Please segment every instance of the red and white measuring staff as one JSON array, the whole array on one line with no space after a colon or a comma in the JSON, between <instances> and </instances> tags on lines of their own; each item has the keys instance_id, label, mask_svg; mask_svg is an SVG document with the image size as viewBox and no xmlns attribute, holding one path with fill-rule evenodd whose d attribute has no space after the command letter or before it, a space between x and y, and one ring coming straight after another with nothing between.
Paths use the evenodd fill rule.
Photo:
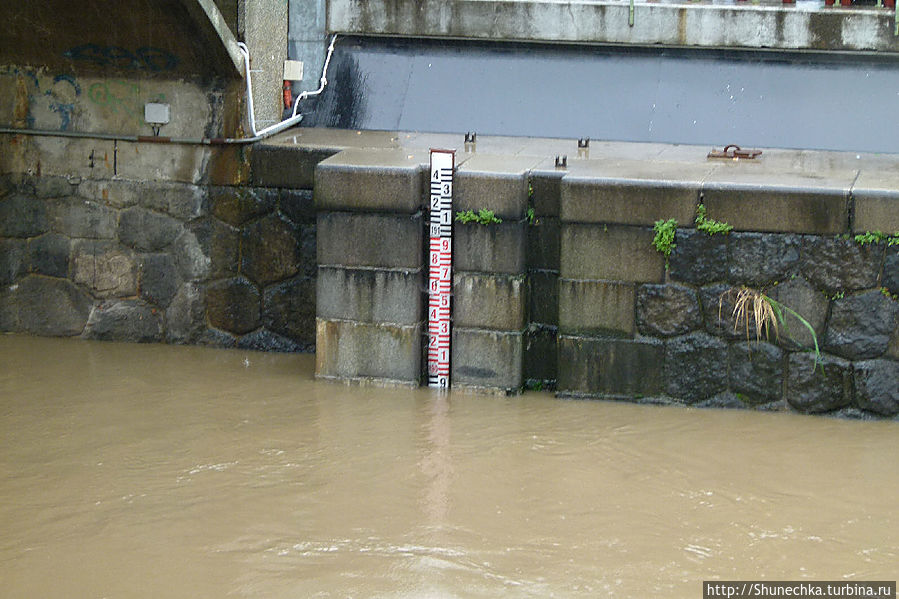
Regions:
<instances>
[{"instance_id":1,"label":"red and white measuring staff","mask_svg":"<svg viewBox=\"0 0 899 599\"><path fill-rule=\"evenodd\" d=\"M448 389L450 384L450 313L452 262L452 197L454 162L455 155L453 150L441 150L431 149L430 154L430 203L429 248L429 301L428 310L429 330L428 353L428 385L432 388Z\"/></svg>"}]
</instances>

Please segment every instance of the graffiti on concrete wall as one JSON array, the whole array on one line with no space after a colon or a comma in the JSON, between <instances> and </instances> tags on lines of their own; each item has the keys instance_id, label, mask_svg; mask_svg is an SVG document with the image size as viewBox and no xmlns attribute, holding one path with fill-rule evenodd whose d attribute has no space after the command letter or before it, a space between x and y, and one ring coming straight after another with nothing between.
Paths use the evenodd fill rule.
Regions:
<instances>
[{"instance_id":1,"label":"graffiti on concrete wall","mask_svg":"<svg viewBox=\"0 0 899 599\"><path fill-rule=\"evenodd\" d=\"M131 81L115 80L95 82L88 89L87 97L92 103L105 108L113 114L123 115L127 119L138 125L145 124L143 117L143 108L147 99L143 95L139 84ZM154 101L165 102L165 97L164 93L153 97Z\"/></svg>"},{"instance_id":2,"label":"graffiti on concrete wall","mask_svg":"<svg viewBox=\"0 0 899 599\"><path fill-rule=\"evenodd\" d=\"M13 121L32 128L37 126L50 129L69 130L76 112L76 104L82 93L82 87L72 75L62 74L50 78L40 76L33 70L14 67L2 74L15 78L16 98L12 113Z\"/></svg>"},{"instance_id":3,"label":"graffiti on concrete wall","mask_svg":"<svg viewBox=\"0 0 899 599\"><path fill-rule=\"evenodd\" d=\"M72 120L72 116L75 110L75 101L77 97L81 95L81 87L72 76L63 74L54 77L52 85L50 89L44 92L44 95L50 99L49 104L49 108L54 112L58 114L60 118L60 130L68 130Z\"/></svg>"},{"instance_id":4,"label":"graffiti on concrete wall","mask_svg":"<svg viewBox=\"0 0 899 599\"><path fill-rule=\"evenodd\" d=\"M77 46L65 51L63 55L73 60L85 62L100 66L139 71L162 72L174 70L179 63L179 58L166 50L148 46L138 48L132 51L118 46L103 46L89 43Z\"/></svg>"}]
</instances>

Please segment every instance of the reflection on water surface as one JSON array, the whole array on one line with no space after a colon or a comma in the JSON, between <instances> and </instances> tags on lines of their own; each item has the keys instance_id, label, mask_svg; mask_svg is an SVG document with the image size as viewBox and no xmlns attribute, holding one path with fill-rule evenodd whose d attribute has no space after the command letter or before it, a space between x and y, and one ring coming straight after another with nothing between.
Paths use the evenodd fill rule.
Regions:
<instances>
[{"instance_id":1,"label":"reflection on water surface","mask_svg":"<svg viewBox=\"0 0 899 599\"><path fill-rule=\"evenodd\" d=\"M154 345L127 345L0 335L0 580L6 597L582 597L700 597L702 579L895 579L898 554L899 428L895 422L855 422L793 415L685 409L587 401L565 401L534 393L512 398L351 387L312 381L312 357Z\"/></svg>"}]
</instances>

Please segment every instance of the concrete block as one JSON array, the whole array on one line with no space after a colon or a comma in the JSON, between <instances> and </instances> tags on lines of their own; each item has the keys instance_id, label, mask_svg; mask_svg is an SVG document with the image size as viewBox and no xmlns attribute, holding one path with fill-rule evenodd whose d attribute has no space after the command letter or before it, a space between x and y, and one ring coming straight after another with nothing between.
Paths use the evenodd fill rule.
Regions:
<instances>
[{"instance_id":1,"label":"concrete block","mask_svg":"<svg viewBox=\"0 0 899 599\"><path fill-rule=\"evenodd\" d=\"M899 175L895 170L879 169L861 170L852 190L852 196L854 200L854 218L852 228L852 233L863 233L867 231L879 231L890 234L899 232Z\"/></svg>"},{"instance_id":2,"label":"concrete block","mask_svg":"<svg viewBox=\"0 0 899 599\"><path fill-rule=\"evenodd\" d=\"M622 283L610 281L582 280L575 280L560 278L559 283L559 329L562 334L598 334L633 337L635 328L635 285L631 283Z\"/></svg>"},{"instance_id":3,"label":"concrete block","mask_svg":"<svg viewBox=\"0 0 899 599\"><path fill-rule=\"evenodd\" d=\"M557 326L559 321L559 298L558 271L531 271L528 276L529 288L529 304L530 308L529 317L530 322Z\"/></svg>"},{"instance_id":4,"label":"concrete block","mask_svg":"<svg viewBox=\"0 0 899 599\"><path fill-rule=\"evenodd\" d=\"M856 172L838 172L830 178L815 178L794 173L782 173L766 169L751 171L737 171L727 168L714 173L703 185L702 194L708 218L729 223L738 231L807 233L821 235L832 235L846 232L848 225L848 208L849 190Z\"/></svg>"},{"instance_id":5,"label":"concrete block","mask_svg":"<svg viewBox=\"0 0 899 599\"><path fill-rule=\"evenodd\" d=\"M527 227L528 245L527 265L529 269L559 270L560 239L560 223L557 218L549 217L538 217L535 222Z\"/></svg>"},{"instance_id":6,"label":"concrete block","mask_svg":"<svg viewBox=\"0 0 899 599\"><path fill-rule=\"evenodd\" d=\"M34 192L36 197L41 198L60 198L70 196L77 190L78 183L71 182L68 177L56 176L39 176L34 179Z\"/></svg>"},{"instance_id":7,"label":"concrete block","mask_svg":"<svg viewBox=\"0 0 899 599\"><path fill-rule=\"evenodd\" d=\"M316 377L354 381L372 379L376 382L418 386L420 381L421 363L422 330L420 325L402 325L358 322L317 318L316 332Z\"/></svg>"},{"instance_id":8,"label":"concrete block","mask_svg":"<svg viewBox=\"0 0 899 599\"><path fill-rule=\"evenodd\" d=\"M566 174L566 170L557 170L543 167L539 167L530 171L529 181L530 185L530 203L538 217L559 217L562 178Z\"/></svg>"},{"instance_id":9,"label":"concrete block","mask_svg":"<svg viewBox=\"0 0 899 599\"><path fill-rule=\"evenodd\" d=\"M559 335L558 390L561 395L626 397L631 399L662 394L663 389L662 373L665 357L663 344L654 340L638 341L622 339Z\"/></svg>"},{"instance_id":10,"label":"concrete block","mask_svg":"<svg viewBox=\"0 0 899 599\"><path fill-rule=\"evenodd\" d=\"M662 282L664 275L664 257L651 245L655 233L650 229L623 226L563 223L561 233L560 274L562 278L579 279L615 280L634 282Z\"/></svg>"},{"instance_id":11,"label":"concrete block","mask_svg":"<svg viewBox=\"0 0 899 599\"><path fill-rule=\"evenodd\" d=\"M527 283L523 275L503 275L456 272L453 276L452 292L453 324L461 327L519 331L524 329L526 322Z\"/></svg>"},{"instance_id":12,"label":"concrete block","mask_svg":"<svg viewBox=\"0 0 899 599\"><path fill-rule=\"evenodd\" d=\"M524 217L528 206L528 171L536 161L533 157L524 157L475 154L458 167L454 180L453 201L453 211L473 210L475 213L482 209L492 210L500 219L518 220Z\"/></svg>"},{"instance_id":13,"label":"concrete block","mask_svg":"<svg viewBox=\"0 0 899 599\"><path fill-rule=\"evenodd\" d=\"M542 382L544 387L554 387L558 376L558 328L551 326L536 326L528 328L525 335L524 377L526 381Z\"/></svg>"},{"instance_id":14,"label":"concrete block","mask_svg":"<svg viewBox=\"0 0 899 599\"><path fill-rule=\"evenodd\" d=\"M347 268L324 266L319 268L317 277L316 312L319 318L408 325L418 324L424 320L423 295L425 287L423 270L375 269Z\"/></svg>"},{"instance_id":15,"label":"concrete block","mask_svg":"<svg viewBox=\"0 0 899 599\"><path fill-rule=\"evenodd\" d=\"M516 274L524 273L527 268L526 256L527 238L527 226L524 221L514 222L507 221L499 224L487 225L456 223L453 228L454 240L453 264L455 270Z\"/></svg>"},{"instance_id":16,"label":"concrete block","mask_svg":"<svg viewBox=\"0 0 899 599\"><path fill-rule=\"evenodd\" d=\"M506 332L454 327L452 332L451 355L451 385L455 386L513 393L519 392L524 383L523 372L524 334L520 332Z\"/></svg>"},{"instance_id":17,"label":"concrete block","mask_svg":"<svg viewBox=\"0 0 899 599\"><path fill-rule=\"evenodd\" d=\"M696 165L641 161L628 161L610 162L602 161L580 168L562 179L560 190L560 218L567 222L592 222L652 226L655 221L673 218L680 223L690 223L694 216L702 179L707 175L711 167L706 164Z\"/></svg>"},{"instance_id":18,"label":"concrete block","mask_svg":"<svg viewBox=\"0 0 899 599\"><path fill-rule=\"evenodd\" d=\"M423 267L423 228L421 214L410 215L358 214L339 212L324 212L317 216L317 261L318 265L359 266L416 269Z\"/></svg>"},{"instance_id":19,"label":"concrete block","mask_svg":"<svg viewBox=\"0 0 899 599\"><path fill-rule=\"evenodd\" d=\"M868 192L863 195L855 196L855 216L852 229L853 233L863 233L869 231L880 231L890 234L899 232L899 193L893 192L872 193Z\"/></svg>"},{"instance_id":20,"label":"concrete block","mask_svg":"<svg viewBox=\"0 0 899 599\"><path fill-rule=\"evenodd\" d=\"M299 189L314 189L314 171L317 164L340 151L340 147L311 147L301 148L256 144L251 151L251 179L254 185L260 186Z\"/></svg>"},{"instance_id":21,"label":"concrete block","mask_svg":"<svg viewBox=\"0 0 899 599\"><path fill-rule=\"evenodd\" d=\"M418 212L425 201L422 191L424 173L417 160L412 159L407 151L398 150L362 149L349 149L319 162L315 170L315 206L319 210L376 211L410 213Z\"/></svg>"}]
</instances>

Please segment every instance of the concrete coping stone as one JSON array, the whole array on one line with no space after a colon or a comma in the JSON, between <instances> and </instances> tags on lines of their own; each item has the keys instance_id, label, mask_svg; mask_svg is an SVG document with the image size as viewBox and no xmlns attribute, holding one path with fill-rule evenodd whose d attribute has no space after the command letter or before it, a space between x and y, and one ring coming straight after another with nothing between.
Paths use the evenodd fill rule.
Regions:
<instances>
[{"instance_id":1,"label":"concrete coping stone","mask_svg":"<svg viewBox=\"0 0 899 599\"><path fill-rule=\"evenodd\" d=\"M703 188L713 188L717 189L730 187L744 189L759 187L774 188L786 191L790 190L848 195L859 173L855 170L841 169L831 169L826 172L796 170L792 165L776 164L767 161L756 164L745 162L738 163L723 162L709 174L703 183Z\"/></svg>"},{"instance_id":2,"label":"concrete coping stone","mask_svg":"<svg viewBox=\"0 0 899 599\"><path fill-rule=\"evenodd\" d=\"M459 166L458 171L459 175L488 176L494 177L503 176L520 177L524 176L542 160L538 157L518 154L513 155L477 153L467 158L465 162Z\"/></svg>"},{"instance_id":3,"label":"concrete coping stone","mask_svg":"<svg viewBox=\"0 0 899 599\"><path fill-rule=\"evenodd\" d=\"M564 182L573 185L590 185L607 182L618 182L635 185L674 187L694 187L698 190L699 186L716 171L717 165L709 162L692 163L688 162L667 162L656 159L654 160L580 161L572 165L569 172L564 178Z\"/></svg>"},{"instance_id":4,"label":"concrete coping stone","mask_svg":"<svg viewBox=\"0 0 899 599\"><path fill-rule=\"evenodd\" d=\"M899 170L871 170L860 172L852 188L853 194L856 195L867 193L882 195L890 195L899 197Z\"/></svg>"},{"instance_id":5,"label":"concrete coping stone","mask_svg":"<svg viewBox=\"0 0 899 599\"><path fill-rule=\"evenodd\" d=\"M423 202L422 191L423 170L419 161L411 153L398 149L372 148L349 148L324 160L315 167L315 203L318 210L369 210L410 213L418 211Z\"/></svg>"},{"instance_id":6,"label":"concrete coping stone","mask_svg":"<svg viewBox=\"0 0 899 599\"><path fill-rule=\"evenodd\" d=\"M724 161L707 158L709 146L591 140L588 152L579 155L576 139L550 139L479 135L476 144L464 144L464 134L345 130L321 128L298 128L259 143L268 149L301 149L330 148L344 151L324 162L347 166L350 158L371 166L379 160L384 167L399 166L426 168L429 148L456 150L456 165L460 172L517 172L520 168L530 176L561 176L573 181L590 177L599 181L628 181L658 187L663 184L671 188L700 184L702 191L762 195L770 191L781 197L791 195L846 197L851 193L862 196L880 190L879 197L899 189L899 154L884 154L760 148L765 153L757 160ZM567 168L556 169L554 159L558 154L567 156ZM831 226L802 232L833 233ZM373 151L371 158L360 156Z\"/></svg>"}]
</instances>

